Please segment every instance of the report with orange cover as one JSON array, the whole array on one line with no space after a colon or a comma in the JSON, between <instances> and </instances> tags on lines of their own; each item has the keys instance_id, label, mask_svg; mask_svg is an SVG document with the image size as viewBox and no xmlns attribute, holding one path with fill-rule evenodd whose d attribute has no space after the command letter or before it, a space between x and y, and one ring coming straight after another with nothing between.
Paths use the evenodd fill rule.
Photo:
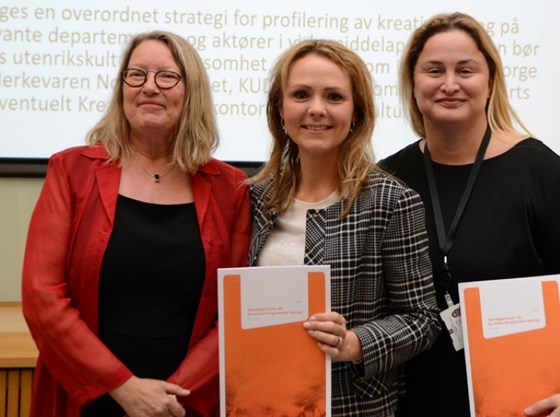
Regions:
<instances>
[{"instance_id":1,"label":"report with orange cover","mask_svg":"<svg viewBox=\"0 0 560 417\"><path fill-rule=\"evenodd\" d=\"M218 270L219 342L220 354L220 417L253 416L297 416L330 417L331 362L329 356L324 354L302 325L312 314L330 311L330 266L280 266L276 267L225 268Z\"/></svg>"},{"instance_id":2,"label":"report with orange cover","mask_svg":"<svg viewBox=\"0 0 560 417\"><path fill-rule=\"evenodd\" d=\"M554 275L463 283L459 284L460 299L471 412L471 417L512 416L525 416L523 410L535 402L560 391L560 275Z\"/></svg>"}]
</instances>

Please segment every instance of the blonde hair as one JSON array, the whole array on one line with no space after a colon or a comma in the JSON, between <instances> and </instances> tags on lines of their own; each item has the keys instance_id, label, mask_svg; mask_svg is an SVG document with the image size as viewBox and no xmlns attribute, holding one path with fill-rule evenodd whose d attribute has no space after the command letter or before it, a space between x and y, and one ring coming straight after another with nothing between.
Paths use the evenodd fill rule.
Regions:
<instances>
[{"instance_id":1,"label":"blonde hair","mask_svg":"<svg viewBox=\"0 0 560 417\"><path fill-rule=\"evenodd\" d=\"M122 163L132 156L133 149L129 139L130 129L129 123L125 116L123 105L123 82L120 75L128 66L131 56L136 48L144 41L155 40L162 42L169 48L182 73L186 91L181 116L173 135L168 139L174 144L173 159L181 168L190 173L194 173L202 165L209 160L213 152L218 147L219 139L209 81L203 62L195 49L183 38L173 33L162 31L153 31L135 35L129 42L123 54L118 74L119 79L106 112L99 122L88 132L86 139L89 146L104 145L110 156L110 161Z\"/></svg>"},{"instance_id":2,"label":"blonde hair","mask_svg":"<svg viewBox=\"0 0 560 417\"><path fill-rule=\"evenodd\" d=\"M490 71L491 90L486 111L488 122L492 131L500 131L515 132L514 122L529 135L531 134L522 122L509 102L502 62L497 48L489 35L481 24L472 17L463 13L454 13L450 14L440 14L432 17L415 30L408 42L404 50L399 72L400 94L404 110L415 133L424 139L426 135L423 117L414 97L414 71L419 57L427 41L433 36L439 33L455 30L461 30L472 38L485 58Z\"/></svg>"},{"instance_id":3,"label":"blonde hair","mask_svg":"<svg viewBox=\"0 0 560 417\"><path fill-rule=\"evenodd\" d=\"M267 181L272 176L274 180L274 187L271 198L266 204L266 208L277 213L285 211L294 200L301 174L298 146L284 133L280 114L290 70L296 61L308 55L313 54L329 59L347 72L351 80L354 110L354 121L351 131L341 146L341 154L338 165L339 191L342 197L348 199L342 216L346 216L363 185L367 182L369 173L376 169L375 160L371 139L375 123L375 111L371 76L364 62L356 53L335 41L320 39L302 40L284 52L278 59L271 72L267 106L267 115L268 125L273 138L273 145L269 159L258 174L249 180L250 185Z\"/></svg>"}]
</instances>

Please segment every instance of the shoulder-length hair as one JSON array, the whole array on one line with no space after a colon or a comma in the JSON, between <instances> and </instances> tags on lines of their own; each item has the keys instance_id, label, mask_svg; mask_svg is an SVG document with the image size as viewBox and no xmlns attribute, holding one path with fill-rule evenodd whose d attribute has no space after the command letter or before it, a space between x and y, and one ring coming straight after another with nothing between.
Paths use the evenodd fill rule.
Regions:
<instances>
[{"instance_id":1,"label":"shoulder-length hair","mask_svg":"<svg viewBox=\"0 0 560 417\"><path fill-rule=\"evenodd\" d=\"M423 117L414 97L414 72L419 57L427 41L433 36L439 33L455 30L461 30L472 38L485 58L490 72L490 96L486 108L486 112L489 125L492 131L515 131L514 122L527 133L530 134L509 102L503 66L498 50L490 36L481 24L469 15L457 12L450 14L441 14L433 16L414 31L404 50L399 72L400 94L404 110L415 133L424 139L426 134Z\"/></svg>"},{"instance_id":2,"label":"shoulder-length hair","mask_svg":"<svg viewBox=\"0 0 560 417\"><path fill-rule=\"evenodd\" d=\"M368 179L368 174L375 169L375 159L371 139L375 123L375 112L372 80L367 66L357 54L336 41L320 39L311 39L301 41L288 49L280 56L271 71L267 105L267 119L273 142L270 157L259 173L250 179L250 183L255 184L267 181L270 177L274 177L274 188L271 198L266 205L267 209L278 213L286 210L294 200L301 174L301 170L298 147L284 132L280 115L288 78L294 62L310 54L314 54L328 59L336 64L349 75L352 88L354 112L354 121L348 136L342 144L340 158L338 164L339 192L347 201L343 216L347 214L359 192Z\"/></svg>"},{"instance_id":3,"label":"shoulder-length hair","mask_svg":"<svg viewBox=\"0 0 560 417\"><path fill-rule=\"evenodd\" d=\"M181 116L175 130L169 140L174 144L173 159L181 168L190 173L194 173L202 165L207 162L218 145L219 139L209 81L204 65L197 51L183 38L173 33L162 31L152 31L134 36L129 42L124 51L118 74L118 81L112 95L107 111L101 119L88 133L86 138L89 146L104 145L110 156L110 161L114 162L123 163L132 155L133 151L129 136L130 132L130 125L125 116L123 105L123 88L122 73L128 66L131 57L135 49L144 41L155 40L164 43L170 50L181 71L185 85L185 94Z\"/></svg>"}]
</instances>

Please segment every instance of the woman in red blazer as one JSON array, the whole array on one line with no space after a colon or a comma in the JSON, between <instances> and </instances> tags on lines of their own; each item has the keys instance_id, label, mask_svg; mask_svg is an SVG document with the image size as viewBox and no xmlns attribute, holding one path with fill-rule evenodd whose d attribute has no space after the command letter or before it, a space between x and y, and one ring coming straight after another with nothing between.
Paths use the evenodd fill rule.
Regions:
<instances>
[{"instance_id":1,"label":"woman in red blazer","mask_svg":"<svg viewBox=\"0 0 560 417\"><path fill-rule=\"evenodd\" d=\"M208 77L196 51L183 39L171 33L157 31L134 36L125 51L119 73L121 77L106 114L88 134L88 146L73 148L57 153L50 159L45 182L30 223L23 272L23 312L40 352L35 375L31 417L141 416L215 416L219 410L216 270L220 267L245 266L250 235L250 210L244 172L210 157L218 142Z\"/></svg>"}]
</instances>

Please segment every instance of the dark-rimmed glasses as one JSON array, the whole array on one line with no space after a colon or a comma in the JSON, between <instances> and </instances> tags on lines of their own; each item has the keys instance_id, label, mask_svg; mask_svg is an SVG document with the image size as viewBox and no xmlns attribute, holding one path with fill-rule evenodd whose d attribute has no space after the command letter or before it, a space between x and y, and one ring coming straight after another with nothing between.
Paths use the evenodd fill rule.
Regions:
<instances>
[{"instance_id":1,"label":"dark-rimmed glasses","mask_svg":"<svg viewBox=\"0 0 560 417\"><path fill-rule=\"evenodd\" d=\"M182 75L173 71L147 71L136 68L130 68L122 71L122 80L131 87L141 87L146 83L149 73L154 73L154 83L161 89L169 89L175 87L183 77Z\"/></svg>"}]
</instances>

